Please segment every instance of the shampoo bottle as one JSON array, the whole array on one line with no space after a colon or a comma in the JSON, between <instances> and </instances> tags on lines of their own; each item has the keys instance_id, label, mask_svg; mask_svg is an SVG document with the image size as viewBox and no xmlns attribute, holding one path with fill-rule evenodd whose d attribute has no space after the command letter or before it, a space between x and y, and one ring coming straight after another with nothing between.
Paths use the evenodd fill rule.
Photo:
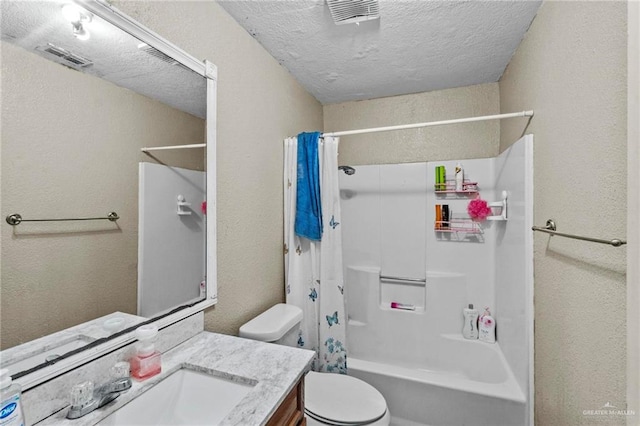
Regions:
<instances>
[{"instance_id":1,"label":"shampoo bottle","mask_svg":"<svg viewBox=\"0 0 640 426\"><path fill-rule=\"evenodd\" d=\"M153 340L158 332L158 327L151 325L146 325L139 327L136 331L136 336L139 342L137 348L137 353L130 361L131 375L137 379L143 380L153 376L161 372L161 353L155 350Z\"/></svg>"},{"instance_id":2,"label":"shampoo bottle","mask_svg":"<svg viewBox=\"0 0 640 426\"><path fill-rule=\"evenodd\" d=\"M446 180L446 171L445 166L439 166L439 177L440 185L439 190L443 191L447 189Z\"/></svg>"},{"instance_id":3,"label":"shampoo bottle","mask_svg":"<svg viewBox=\"0 0 640 426\"><path fill-rule=\"evenodd\" d=\"M13 383L11 378L7 369L2 369L0 372L0 425L23 426L25 425L23 409L21 403L21 389L20 385Z\"/></svg>"},{"instance_id":4,"label":"shampoo bottle","mask_svg":"<svg viewBox=\"0 0 640 426\"><path fill-rule=\"evenodd\" d=\"M460 192L464 190L464 172L462 167L460 163L457 163L455 169L455 191L456 191Z\"/></svg>"},{"instance_id":5,"label":"shampoo bottle","mask_svg":"<svg viewBox=\"0 0 640 426\"><path fill-rule=\"evenodd\" d=\"M496 343L495 323L495 319L491 316L488 306L479 320L478 326L479 330L479 340L490 343Z\"/></svg>"},{"instance_id":6,"label":"shampoo bottle","mask_svg":"<svg viewBox=\"0 0 640 426\"><path fill-rule=\"evenodd\" d=\"M446 205L442 205L442 228L447 229L451 228L450 227L450 214L449 205L444 204Z\"/></svg>"},{"instance_id":7,"label":"shampoo bottle","mask_svg":"<svg viewBox=\"0 0 640 426\"><path fill-rule=\"evenodd\" d=\"M464 323L462 333L464 338L469 339L478 339L478 331L477 327L478 317L478 311L473 308L473 304L469 304L467 308L463 309Z\"/></svg>"}]
</instances>

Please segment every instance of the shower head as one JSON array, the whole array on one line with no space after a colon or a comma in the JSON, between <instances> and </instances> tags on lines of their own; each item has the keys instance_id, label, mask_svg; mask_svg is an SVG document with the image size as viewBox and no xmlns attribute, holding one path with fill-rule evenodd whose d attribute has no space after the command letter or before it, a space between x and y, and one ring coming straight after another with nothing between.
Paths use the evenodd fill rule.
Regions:
<instances>
[{"instance_id":1,"label":"shower head","mask_svg":"<svg viewBox=\"0 0 640 426\"><path fill-rule=\"evenodd\" d=\"M349 166L339 166L338 169L344 171L344 173L348 175L352 175L355 174L356 170L353 167Z\"/></svg>"}]
</instances>

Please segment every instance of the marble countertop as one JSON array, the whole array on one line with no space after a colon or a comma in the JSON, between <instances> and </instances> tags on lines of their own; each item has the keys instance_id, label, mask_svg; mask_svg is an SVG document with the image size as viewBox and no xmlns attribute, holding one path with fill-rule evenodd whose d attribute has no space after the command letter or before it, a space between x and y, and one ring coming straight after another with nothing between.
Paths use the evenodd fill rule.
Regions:
<instances>
[{"instance_id":1,"label":"marble countertop","mask_svg":"<svg viewBox=\"0 0 640 426\"><path fill-rule=\"evenodd\" d=\"M267 421L301 377L309 370L315 354L311 351L255 341L232 336L203 332L162 355L162 372L158 375L141 382L134 380L132 388L111 403L81 418L73 420L66 419L67 407L37 424L41 426L55 425L74 426L89 426L97 423L179 369L184 367L209 373L243 383L256 383L253 388L220 424L225 426L230 425L262 425Z\"/></svg>"}]
</instances>

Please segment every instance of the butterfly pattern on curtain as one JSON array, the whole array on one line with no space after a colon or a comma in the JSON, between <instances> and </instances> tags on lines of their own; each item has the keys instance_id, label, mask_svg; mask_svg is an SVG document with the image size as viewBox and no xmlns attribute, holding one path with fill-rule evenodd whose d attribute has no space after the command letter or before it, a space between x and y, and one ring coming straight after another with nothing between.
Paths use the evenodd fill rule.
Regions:
<instances>
[{"instance_id":1,"label":"butterfly pattern on curtain","mask_svg":"<svg viewBox=\"0 0 640 426\"><path fill-rule=\"evenodd\" d=\"M320 243L296 236L294 231L296 192L297 154L297 138L289 138L285 140L284 206L285 234L285 273L286 301L301 308L303 312L303 321L298 338L298 346L307 349L314 350L317 354L313 369L320 372L347 374L346 324L343 283L340 213L337 155L338 139L326 137L318 150L320 168L323 235Z\"/></svg>"}]
</instances>

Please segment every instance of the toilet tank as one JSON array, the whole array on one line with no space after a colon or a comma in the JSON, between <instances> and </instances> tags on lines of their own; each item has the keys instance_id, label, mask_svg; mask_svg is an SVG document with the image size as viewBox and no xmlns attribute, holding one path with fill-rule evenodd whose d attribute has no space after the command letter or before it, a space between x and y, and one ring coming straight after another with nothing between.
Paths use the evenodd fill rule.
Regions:
<instances>
[{"instance_id":1,"label":"toilet tank","mask_svg":"<svg viewBox=\"0 0 640 426\"><path fill-rule=\"evenodd\" d=\"M270 342L290 346L297 346L298 334L303 316L302 310L296 306L282 303L272 307L251 320L240 327L239 332L240 337L266 342Z\"/></svg>"}]
</instances>

